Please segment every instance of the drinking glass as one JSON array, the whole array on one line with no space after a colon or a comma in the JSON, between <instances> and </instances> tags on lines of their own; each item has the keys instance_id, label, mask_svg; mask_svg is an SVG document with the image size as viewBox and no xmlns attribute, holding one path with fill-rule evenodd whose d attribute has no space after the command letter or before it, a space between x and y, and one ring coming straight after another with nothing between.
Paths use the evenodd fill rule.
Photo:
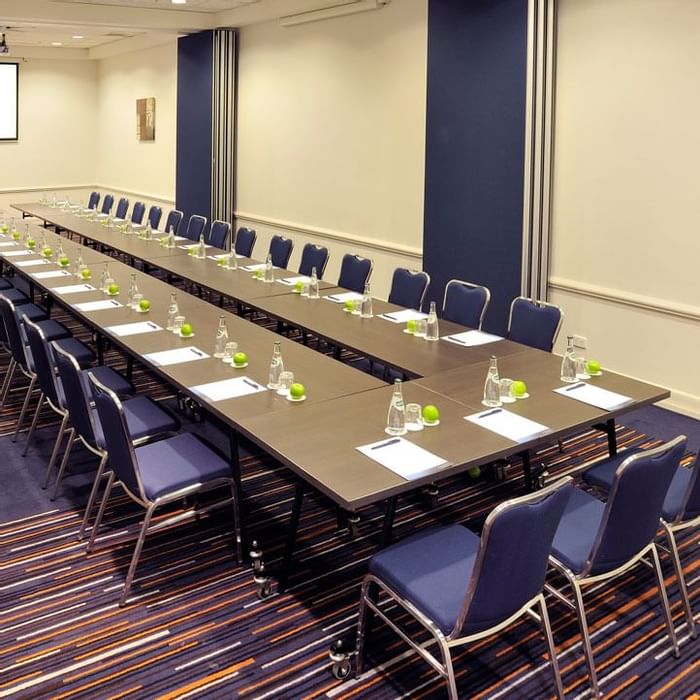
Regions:
<instances>
[{"instance_id":1,"label":"drinking glass","mask_svg":"<svg viewBox=\"0 0 700 700\"><path fill-rule=\"evenodd\" d=\"M423 429L423 423L421 418L422 412L422 408L420 404L416 403L410 403L406 405L406 429L409 431L419 431Z\"/></svg>"},{"instance_id":2,"label":"drinking glass","mask_svg":"<svg viewBox=\"0 0 700 700\"><path fill-rule=\"evenodd\" d=\"M225 344L224 351L222 358L221 358L224 363L231 364L233 357L236 353L238 349L238 343L234 341L230 341Z\"/></svg>"},{"instance_id":3,"label":"drinking glass","mask_svg":"<svg viewBox=\"0 0 700 700\"><path fill-rule=\"evenodd\" d=\"M580 380L590 379L591 376L588 371L587 366L587 359L583 357L576 357L576 378Z\"/></svg>"},{"instance_id":4,"label":"drinking glass","mask_svg":"<svg viewBox=\"0 0 700 700\"><path fill-rule=\"evenodd\" d=\"M143 298L143 294L139 292L135 292L132 297L132 308L135 310L140 310L140 303Z\"/></svg>"},{"instance_id":5,"label":"drinking glass","mask_svg":"<svg viewBox=\"0 0 700 700\"><path fill-rule=\"evenodd\" d=\"M174 318L173 327L173 333L179 335L181 329L185 322L185 316L179 315Z\"/></svg>"},{"instance_id":6,"label":"drinking glass","mask_svg":"<svg viewBox=\"0 0 700 700\"><path fill-rule=\"evenodd\" d=\"M499 383L500 391L500 398L502 403L514 403L516 400L513 394L512 390L513 380L508 378L502 378Z\"/></svg>"},{"instance_id":7,"label":"drinking glass","mask_svg":"<svg viewBox=\"0 0 700 700\"><path fill-rule=\"evenodd\" d=\"M425 338L427 329L427 321L424 317L416 321L416 329L414 333L414 337L420 337Z\"/></svg>"},{"instance_id":8,"label":"drinking glass","mask_svg":"<svg viewBox=\"0 0 700 700\"><path fill-rule=\"evenodd\" d=\"M290 388L294 382L294 372L286 370L281 372L279 378L279 382L277 390L277 394L284 396L289 395Z\"/></svg>"}]
</instances>

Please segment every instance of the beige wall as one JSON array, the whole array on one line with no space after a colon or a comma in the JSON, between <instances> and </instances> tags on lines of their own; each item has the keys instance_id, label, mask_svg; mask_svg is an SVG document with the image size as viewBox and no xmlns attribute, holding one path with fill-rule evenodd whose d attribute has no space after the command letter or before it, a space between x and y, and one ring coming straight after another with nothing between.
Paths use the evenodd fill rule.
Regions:
<instances>
[{"instance_id":1,"label":"beige wall","mask_svg":"<svg viewBox=\"0 0 700 700\"><path fill-rule=\"evenodd\" d=\"M551 279L553 300L562 304L567 314L564 331L589 337L588 353L612 369L668 386L673 390L672 406L700 414L700 374L695 370L700 339L700 207L698 203L698 163L700 159L700 95L697 78L700 55L700 3L695 0L559 0L559 12Z\"/></svg>"}]
</instances>

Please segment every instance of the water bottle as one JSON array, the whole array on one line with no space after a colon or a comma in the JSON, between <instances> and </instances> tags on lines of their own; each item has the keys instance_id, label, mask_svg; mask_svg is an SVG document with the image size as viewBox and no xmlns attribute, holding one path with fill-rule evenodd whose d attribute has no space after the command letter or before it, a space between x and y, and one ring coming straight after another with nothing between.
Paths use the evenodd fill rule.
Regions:
<instances>
[{"instance_id":1,"label":"water bottle","mask_svg":"<svg viewBox=\"0 0 700 700\"><path fill-rule=\"evenodd\" d=\"M385 432L390 435L397 436L404 435L407 431L406 425L405 406L403 398L401 379L396 378L387 417L387 424Z\"/></svg>"},{"instance_id":2,"label":"water bottle","mask_svg":"<svg viewBox=\"0 0 700 700\"><path fill-rule=\"evenodd\" d=\"M573 336L567 336L567 348L562 360L560 378L562 382L569 383L573 383L577 381L576 374L576 361L574 353L573 340Z\"/></svg>"},{"instance_id":3,"label":"water bottle","mask_svg":"<svg viewBox=\"0 0 700 700\"><path fill-rule=\"evenodd\" d=\"M133 233L133 224L131 220L129 220L126 225L126 229L125 233L128 235L132 235Z\"/></svg>"},{"instance_id":4,"label":"water bottle","mask_svg":"<svg viewBox=\"0 0 700 700\"><path fill-rule=\"evenodd\" d=\"M274 273L272 263L271 256L272 255L268 254L265 262L264 273L264 282L269 283L274 282Z\"/></svg>"},{"instance_id":5,"label":"water bottle","mask_svg":"<svg viewBox=\"0 0 700 700\"><path fill-rule=\"evenodd\" d=\"M74 266L74 275L79 278L82 278L82 271L85 267L85 265L81 254L79 252L75 259Z\"/></svg>"},{"instance_id":6,"label":"water bottle","mask_svg":"<svg viewBox=\"0 0 700 700\"><path fill-rule=\"evenodd\" d=\"M175 246L175 236L174 231L172 226L170 226L169 229L166 241L166 247L169 248L174 248Z\"/></svg>"},{"instance_id":7,"label":"water bottle","mask_svg":"<svg viewBox=\"0 0 700 700\"><path fill-rule=\"evenodd\" d=\"M179 313L179 309L177 301L177 296L175 292L170 293L170 300L168 310L168 317L167 322L166 329L173 332L175 331L175 319Z\"/></svg>"},{"instance_id":8,"label":"water bottle","mask_svg":"<svg viewBox=\"0 0 700 700\"><path fill-rule=\"evenodd\" d=\"M429 314L426 323L426 332L425 339L431 341L435 341L439 340L439 328L435 302L431 300L430 305Z\"/></svg>"},{"instance_id":9,"label":"water bottle","mask_svg":"<svg viewBox=\"0 0 700 700\"><path fill-rule=\"evenodd\" d=\"M52 195L50 207L52 208L56 208L57 204L57 198L55 193L52 194Z\"/></svg>"},{"instance_id":10,"label":"water bottle","mask_svg":"<svg viewBox=\"0 0 700 700\"><path fill-rule=\"evenodd\" d=\"M205 259L206 255L206 246L204 238L204 233L200 234L200 235L195 254L198 259Z\"/></svg>"},{"instance_id":11,"label":"water bottle","mask_svg":"<svg viewBox=\"0 0 700 700\"><path fill-rule=\"evenodd\" d=\"M127 306L128 306L134 309L138 309L138 304L135 303L134 297L138 293L138 289L136 279L136 273L131 273L127 297Z\"/></svg>"},{"instance_id":12,"label":"water bottle","mask_svg":"<svg viewBox=\"0 0 700 700\"><path fill-rule=\"evenodd\" d=\"M274 341L273 354L270 362L268 388L276 390L279 386L279 377L284 368L281 352L281 341Z\"/></svg>"},{"instance_id":13,"label":"water bottle","mask_svg":"<svg viewBox=\"0 0 700 700\"><path fill-rule=\"evenodd\" d=\"M109 285L110 275L108 264L109 263L105 262L103 268L101 275L100 289L107 294Z\"/></svg>"},{"instance_id":14,"label":"water bottle","mask_svg":"<svg viewBox=\"0 0 700 700\"><path fill-rule=\"evenodd\" d=\"M225 265L226 269L231 270L237 270L238 268L237 256L234 250L231 250L228 255Z\"/></svg>"},{"instance_id":15,"label":"water bottle","mask_svg":"<svg viewBox=\"0 0 700 700\"><path fill-rule=\"evenodd\" d=\"M361 301L360 310L360 314L361 318L372 318L373 314L372 303L372 299L370 291L370 286L368 282L364 286L363 296Z\"/></svg>"},{"instance_id":16,"label":"water bottle","mask_svg":"<svg viewBox=\"0 0 700 700\"><path fill-rule=\"evenodd\" d=\"M484 386L483 400L482 403L488 407L496 407L501 406L500 391L500 379L498 369L496 356L491 356L490 363Z\"/></svg>"},{"instance_id":17,"label":"water bottle","mask_svg":"<svg viewBox=\"0 0 700 700\"><path fill-rule=\"evenodd\" d=\"M319 298L319 285L316 267L313 267L308 287L308 298L317 299Z\"/></svg>"},{"instance_id":18,"label":"water bottle","mask_svg":"<svg viewBox=\"0 0 700 700\"><path fill-rule=\"evenodd\" d=\"M152 238L152 228L150 222L151 221L148 221L145 228L143 238L146 240L151 240Z\"/></svg>"},{"instance_id":19,"label":"water bottle","mask_svg":"<svg viewBox=\"0 0 700 700\"><path fill-rule=\"evenodd\" d=\"M225 318L222 314L219 318L219 324L216 335L214 355L215 358L220 358L224 357L226 345L228 341L228 333Z\"/></svg>"}]
</instances>

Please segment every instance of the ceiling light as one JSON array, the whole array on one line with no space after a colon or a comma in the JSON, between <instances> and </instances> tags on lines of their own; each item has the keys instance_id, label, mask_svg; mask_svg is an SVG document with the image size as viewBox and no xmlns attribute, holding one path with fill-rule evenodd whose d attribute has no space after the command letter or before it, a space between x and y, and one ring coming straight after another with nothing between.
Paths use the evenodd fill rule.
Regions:
<instances>
[{"instance_id":1,"label":"ceiling light","mask_svg":"<svg viewBox=\"0 0 700 700\"><path fill-rule=\"evenodd\" d=\"M174 4L186 4L187 0L171 0L171 3Z\"/></svg>"},{"instance_id":2,"label":"ceiling light","mask_svg":"<svg viewBox=\"0 0 700 700\"><path fill-rule=\"evenodd\" d=\"M84 39L84 36L82 35L74 35L73 34L72 39L77 40Z\"/></svg>"},{"instance_id":3,"label":"ceiling light","mask_svg":"<svg viewBox=\"0 0 700 700\"><path fill-rule=\"evenodd\" d=\"M51 42L51 45L55 47L59 47L63 45L62 42L54 41L55 42Z\"/></svg>"}]
</instances>

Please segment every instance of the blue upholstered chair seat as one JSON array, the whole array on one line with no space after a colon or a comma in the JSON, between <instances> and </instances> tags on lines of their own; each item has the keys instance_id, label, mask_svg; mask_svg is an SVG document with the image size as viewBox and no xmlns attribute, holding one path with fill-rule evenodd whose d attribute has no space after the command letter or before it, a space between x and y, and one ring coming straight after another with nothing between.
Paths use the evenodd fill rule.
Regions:
<instances>
[{"instance_id":1,"label":"blue upholstered chair seat","mask_svg":"<svg viewBox=\"0 0 700 700\"><path fill-rule=\"evenodd\" d=\"M576 575L583 570L591 551L600 526L605 507L604 503L587 493L579 489L574 489L560 522L552 546L552 555L570 569Z\"/></svg>"},{"instance_id":2,"label":"blue upholstered chair seat","mask_svg":"<svg viewBox=\"0 0 700 700\"><path fill-rule=\"evenodd\" d=\"M136 448L136 457L139 464L144 491L149 499L154 500L164 495L192 485L213 480L220 477L231 478L231 470L229 464L217 455L207 446L196 437L188 433L183 433L172 438Z\"/></svg>"},{"instance_id":3,"label":"blue upholstered chair seat","mask_svg":"<svg viewBox=\"0 0 700 700\"><path fill-rule=\"evenodd\" d=\"M15 307L15 313L19 320L23 316L27 316L30 321L36 322L48 319L47 318L47 312L36 304L30 303Z\"/></svg>"},{"instance_id":4,"label":"blue upholstered chair seat","mask_svg":"<svg viewBox=\"0 0 700 700\"><path fill-rule=\"evenodd\" d=\"M72 337L65 337L58 339L54 336L52 337L45 333L46 337L48 341L55 340L62 349L74 356L78 363L82 367L87 367L95 360L95 356L92 350L83 343L77 339ZM38 324L43 328L43 324L48 323L57 323L53 321L45 321Z\"/></svg>"},{"instance_id":5,"label":"blue upholstered chair seat","mask_svg":"<svg viewBox=\"0 0 700 700\"><path fill-rule=\"evenodd\" d=\"M126 397L133 396L135 392L133 385L124 377L110 367L106 366L96 366L82 371L82 379L86 391L86 395L90 396L92 392L88 377L87 376L88 372L92 372L99 381L107 386L121 398Z\"/></svg>"},{"instance_id":6,"label":"blue upholstered chair seat","mask_svg":"<svg viewBox=\"0 0 700 700\"><path fill-rule=\"evenodd\" d=\"M29 303L27 296L19 290L13 287L2 290L2 295L16 306Z\"/></svg>"},{"instance_id":7,"label":"blue upholstered chair seat","mask_svg":"<svg viewBox=\"0 0 700 700\"><path fill-rule=\"evenodd\" d=\"M627 458L641 451L638 447L633 449L621 451L613 457L607 458L593 466L583 473L582 477L585 482L589 484L603 489L607 491L612 486L617 468Z\"/></svg>"},{"instance_id":8,"label":"blue upholstered chair seat","mask_svg":"<svg viewBox=\"0 0 700 700\"><path fill-rule=\"evenodd\" d=\"M4 277L0 277L0 290L2 290L11 289L13 286L11 282L6 278Z\"/></svg>"},{"instance_id":9,"label":"blue upholstered chair seat","mask_svg":"<svg viewBox=\"0 0 700 700\"><path fill-rule=\"evenodd\" d=\"M385 582L395 591L435 622L445 634L450 633L454 627L464 602L466 592L469 585L481 539L463 526L455 524L444 528L432 529L415 535L376 553L370 562L370 571Z\"/></svg>"}]
</instances>

